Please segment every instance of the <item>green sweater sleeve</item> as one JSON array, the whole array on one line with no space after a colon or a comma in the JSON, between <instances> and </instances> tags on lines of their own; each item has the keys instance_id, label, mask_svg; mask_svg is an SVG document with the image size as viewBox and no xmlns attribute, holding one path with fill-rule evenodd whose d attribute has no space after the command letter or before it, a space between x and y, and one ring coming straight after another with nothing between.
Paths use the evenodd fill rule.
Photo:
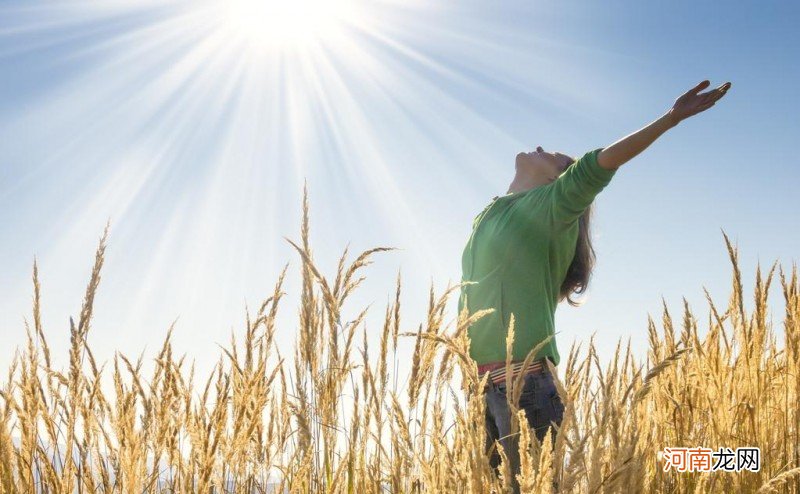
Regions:
<instances>
[{"instance_id":1,"label":"green sweater sleeve","mask_svg":"<svg viewBox=\"0 0 800 494\"><path fill-rule=\"evenodd\" d=\"M576 221L592 202L597 194L610 182L616 171L602 168L597 162L597 156L603 148L598 148L585 154L565 170L552 184L552 211L554 222L561 224L568 224Z\"/></svg>"}]
</instances>

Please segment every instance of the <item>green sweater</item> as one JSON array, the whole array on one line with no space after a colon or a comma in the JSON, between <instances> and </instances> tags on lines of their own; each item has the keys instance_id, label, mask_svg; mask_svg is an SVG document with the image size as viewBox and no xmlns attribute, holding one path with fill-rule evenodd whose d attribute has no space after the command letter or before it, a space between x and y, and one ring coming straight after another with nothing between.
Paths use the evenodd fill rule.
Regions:
<instances>
[{"instance_id":1,"label":"green sweater","mask_svg":"<svg viewBox=\"0 0 800 494\"><path fill-rule=\"evenodd\" d=\"M569 167L553 182L524 191L497 197L474 219L472 232L462 255L462 281L478 282L462 287L458 305L459 315L466 304L469 314L488 308L495 308L494 312L484 316L469 327L470 355L478 364L503 361L506 357L506 335L512 312L515 320L515 336L512 361L523 360L532 348L554 332L554 318L561 286L575 254L578 235L578 219L600 191L609 183L616 171L600 168L596 159L602 148L587 153ZM537 355L536 359L548 356L556 366L560 359L554 337Z\"/></svg>"}]
</instances>

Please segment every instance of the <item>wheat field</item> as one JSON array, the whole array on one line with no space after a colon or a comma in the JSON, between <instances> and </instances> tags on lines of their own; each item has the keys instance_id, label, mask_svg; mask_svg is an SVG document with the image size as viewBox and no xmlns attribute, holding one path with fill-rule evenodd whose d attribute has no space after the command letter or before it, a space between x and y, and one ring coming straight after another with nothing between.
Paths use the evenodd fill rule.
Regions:
<instances>
[{"instance_id":1,"label":"wheat field","mask_svg":"<svg viewBox=\"0 0 800 494\"><path fill-rule=\"evenodd\" d=\"M196 376L192 364L175 352L168 333L147 374L142 361L119 354L110 362L96 362L90 347L93 304L100 282L108 229L101 238L79 316L71 324L68 369L54 369L41 320L38 272L34 262L32 315L26 324L27 334L0 384L0 490L4 493L280 492L303 493L498 493L509 491L509 472L493 473L485 453L484 410L476 368L468 356L467 324L486 313L459 314L453 327L444 324L446 304L459 285L431 294L425 322L412 332L400 329L401 279L398 275L395 296L385 309L378 348L368 348L364 309L353 321L340 321L348 297L365 279L360 273L384 247L366 250L349 263L345 249L334 277L325 277L315 266L309 239L308 193L304 194L300 243L290 241L302 260L298 331L291 355L281 355L275 342L275 322L287 269L283 270L270 295L223 350L211 375ZM737 250L725 236L733 273L730 298L717 305L706 292L710 317L699 322L685 301L678 319L664 306L660 326L649 319L649 352L640 362L622 342L603 368L592 340L583 353L574 345L560 367L556 386L567 408L553 448L542 447L523 420L517 420L522 467L518 478L524 492L550 492L555 478L560 492L593 493L800 492L800 286L795 265L788 274L776 262L765 276L757 268L752 313L746 311ZM665 447L759 447L762 454L759 471L665 472L658 452ZM768 317L767 295L777 273L784 294L783 341L779 343ZM406 386L396 386L396 354L401 338L413 345L413 362ZM509 393L513 408L521 387L517 381ZM513 341L513 318L508 341Z\"/></svg>"}]
</instances>

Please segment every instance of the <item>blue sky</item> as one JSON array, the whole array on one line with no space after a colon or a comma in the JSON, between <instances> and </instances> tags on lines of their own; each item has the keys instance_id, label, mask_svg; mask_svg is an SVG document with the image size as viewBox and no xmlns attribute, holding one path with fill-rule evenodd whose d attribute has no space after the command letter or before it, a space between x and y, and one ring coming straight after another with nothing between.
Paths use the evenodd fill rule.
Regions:
<instances>
[{"instance_id":1,"label":"blue sky","mask_svg":"<svg viewBox=\"0 0 800 494\"><path fill-rule=\"evenodd\" d=\"M401 248L378 256L348 308L350 317L372 302L368 328L375 338L398 271L402 271L404 330L412 331L423 321L431 282L438 292L460 279L460 258L472 219L494 195L505 193L513 175L515 154L538 146L575 155L609 144L661 115L678 95L704 78L734 83L726 98L706 113L683 123L622 169L597 200L594 228L598 263L584 307L560 306L556 316L560 354L566 356L573 341L586 343L594 332L603 357L622 339L630 338L635 351L644 357L648 313L659 319L662 296L677 315L684 296L702 319L706 312L702 286L722 305L728 298L731 274L721 230L738 243L747 290L751 289L757 261L765 268L777 259L788 269L800 253L800 230L796 212L798 112L798 7L790 2L753 2L723 5L716 2L383 2L354 4L355 15L297 45L266 43L251 31L261 29L258 15L248 15L249 31L229 24L216 2L1 2L0 11L0 368L5 368L24 337L23 318L30 315L32 257L39 259L46 331L54 348L66 355L69 316L78 313L98 237L110 217L111 235L91 339L98 358L156 349L176 317L175 344L206 369L216 361L218 346L242 325L245 303L254 306L269 294L284 264L290 263L279 336L288 348L296 325L300 259L283 237L298 240L303 179L309 184L314 255L330 276L346 244L352 254L379 245ZM780 307L779 285L770 299ZM780 332L781 311L773 315Z\"/></svg>"}]
</instances>

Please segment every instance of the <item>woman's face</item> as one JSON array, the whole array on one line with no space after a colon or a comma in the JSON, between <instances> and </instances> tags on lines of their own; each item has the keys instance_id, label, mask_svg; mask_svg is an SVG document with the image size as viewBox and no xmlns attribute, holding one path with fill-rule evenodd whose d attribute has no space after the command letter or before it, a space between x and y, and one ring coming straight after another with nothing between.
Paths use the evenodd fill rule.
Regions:
<instances>
[{"instance_id":1,"label":"woman's face","mask_svg":"<svg viewBox=\"0 0 800 494\"><path fill-rule=\"evenodd\" d=\"M548 183L557 179L574 161L574 159L564 154L557 152L545 152L542 147L538 146L535 152L521 152L516 157L516 169L522 172L530 174L535 177L541 177Z\"/></svg>"}]
</instances>

